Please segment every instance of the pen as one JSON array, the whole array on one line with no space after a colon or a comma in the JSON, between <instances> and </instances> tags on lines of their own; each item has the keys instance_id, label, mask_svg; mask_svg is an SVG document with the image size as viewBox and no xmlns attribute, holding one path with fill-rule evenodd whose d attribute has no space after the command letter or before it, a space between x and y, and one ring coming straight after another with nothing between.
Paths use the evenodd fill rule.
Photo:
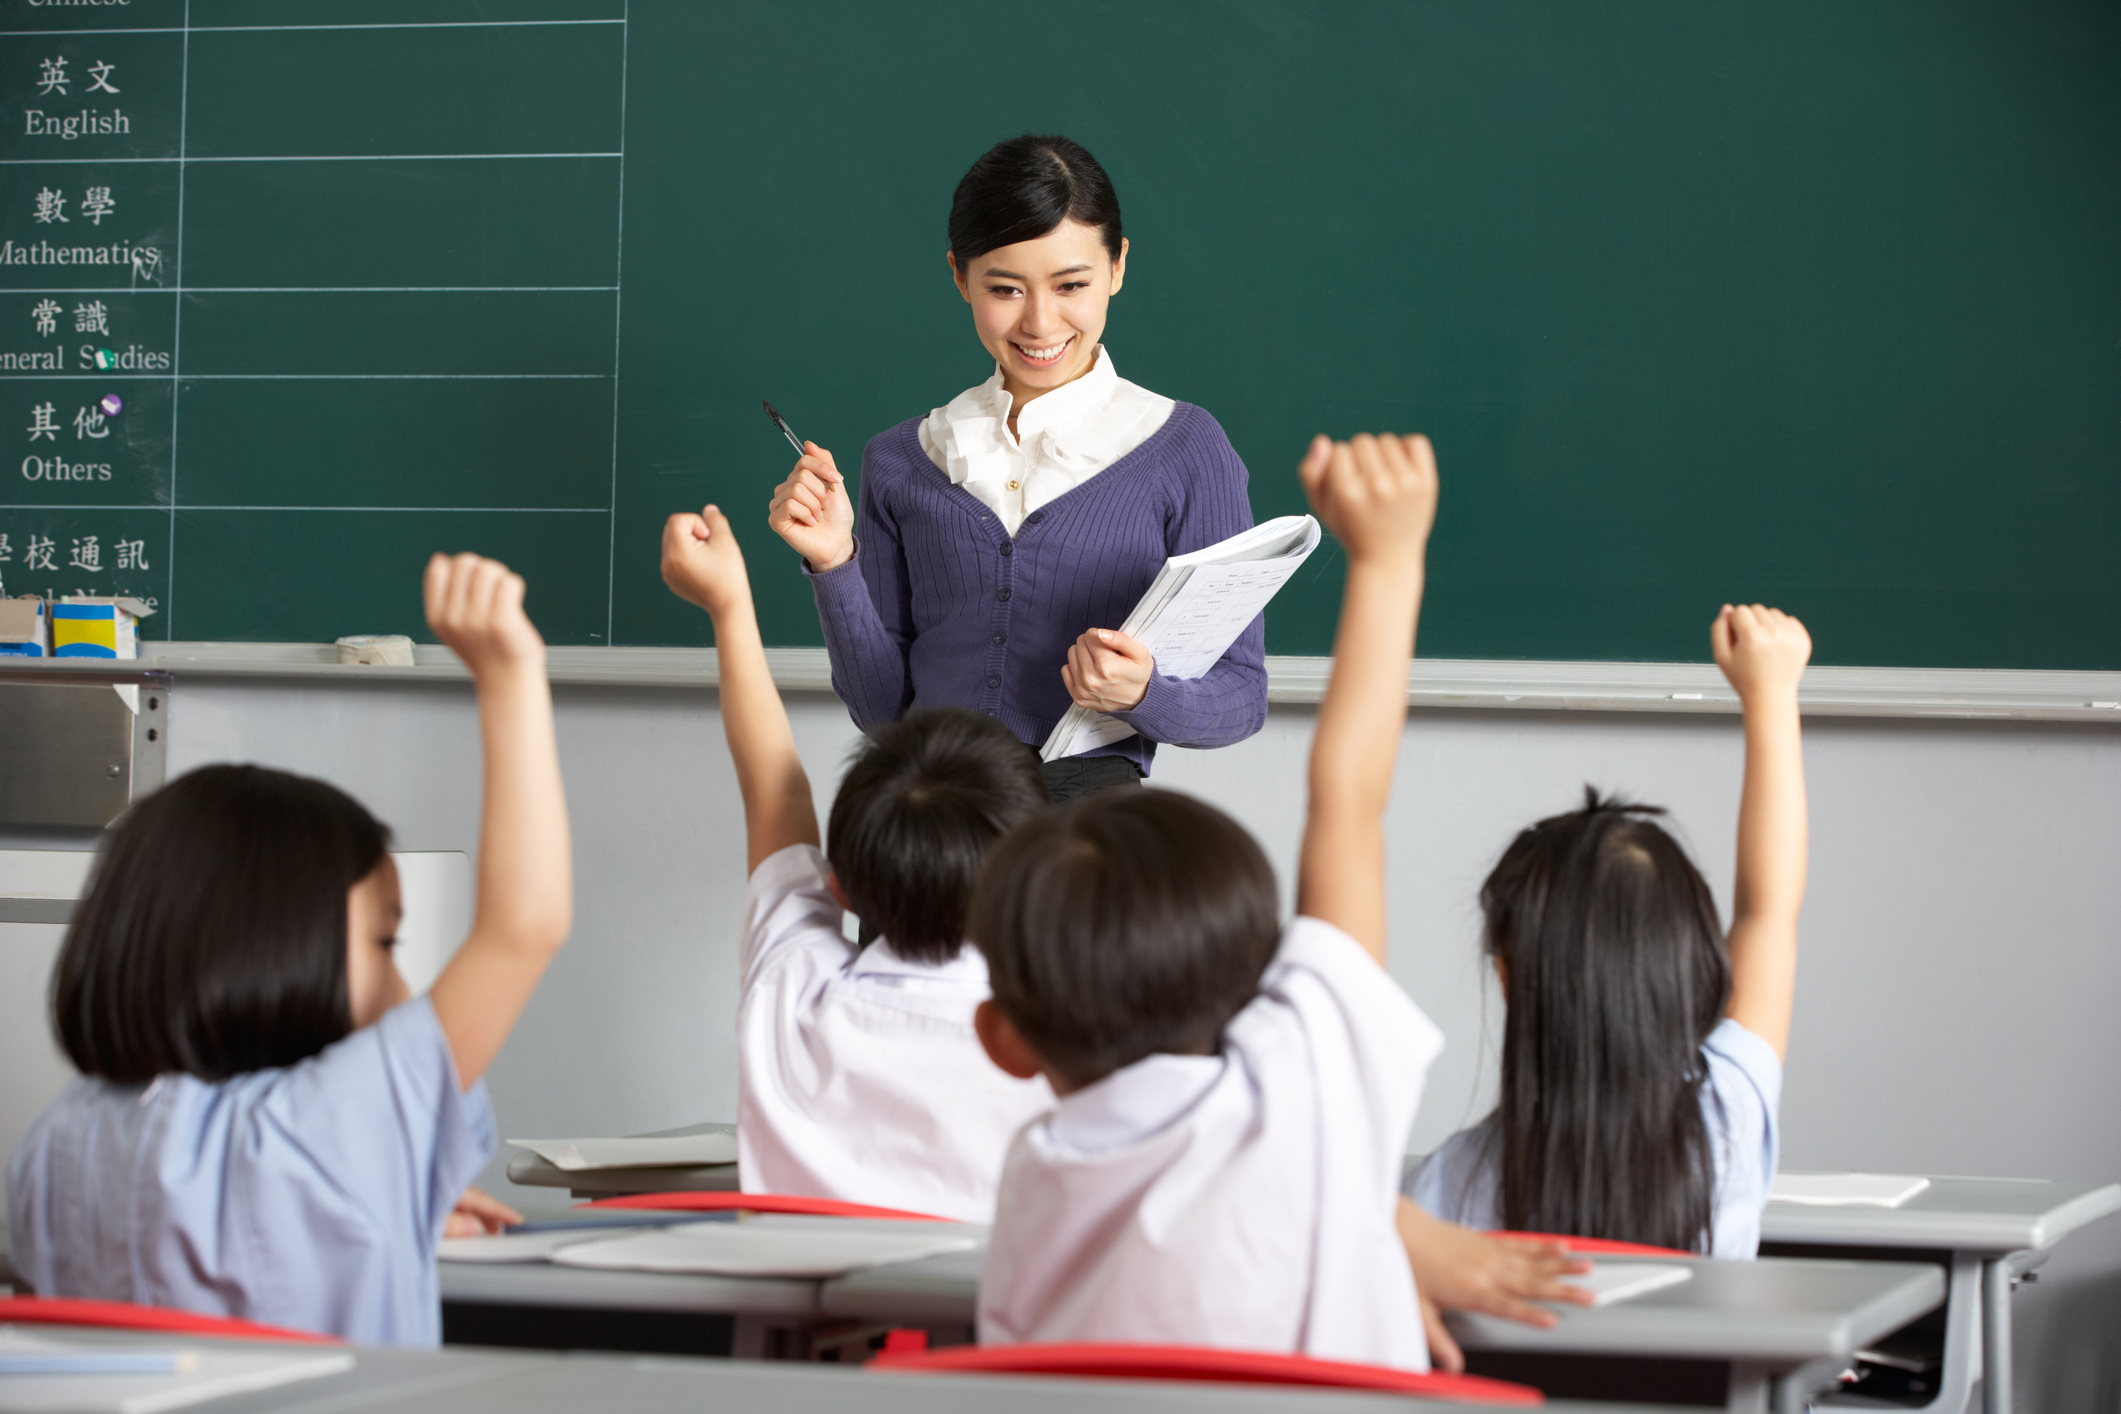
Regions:
<instances>
[{"instance_id":1,"label":"pen","mask_svg":"<svg viewBox=\"0 0 2121 1414\"><path fill-rule=\"evenodd\" d=\"M805 446L775 409L771 403L762 400L762 405L767 415L787 439L800 456L806 454Z\"/></svg>"}]
</instances>

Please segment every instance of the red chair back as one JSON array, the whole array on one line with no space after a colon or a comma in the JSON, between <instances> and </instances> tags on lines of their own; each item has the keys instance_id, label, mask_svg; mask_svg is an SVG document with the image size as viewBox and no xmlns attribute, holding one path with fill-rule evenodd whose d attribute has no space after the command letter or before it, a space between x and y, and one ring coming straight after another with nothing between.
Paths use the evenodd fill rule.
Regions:
<instances>
[{"instance_id":1,"label":"red chair back","mask_svg":"<svg viewBox=\"0 0 2121 1414\"><path fill-rule=\"evenodd\" d=\"M1576 1237L1560 1234L1499 1230L1489 1233L1495 1237L1511 1240L1552 1242L1564 1245L1572 1255L1591 1256L1603 1255L1678 1258L1698 1258L1703 1254L1669 1248L1602 1239Z\"/></svg>"},{"instance_id":2,"label":"red chair back","mask_svg":"<svg viewBox=\"0 0 2121 1414\"><path fill-rule=\"evenodd\" d=\"M865 1368L891 1372L928 1373L1001 1373L1089 1378L1273 1384L1385 1391L1465 1403L1527 1407L1544 1404L1543 1393L1528 1386L1475 1376L1415 1372L1389 1367L1315 1359L1306 1356L1210 1347L1109 1343L1060 1343L995 1346L953 1346L935 1350L887 1349L870 1360Z\"/></svg>"},{"instance_id":3,"label":"red chair back","mask_svg":"<svg viewBox=\"0 0 2121 1414\"><path fill-rule=\"evenodd\" d=\"M748 1211L765 1213L817 1215L938 1222L951 1221L934 1215L805 1196L689 1191L654 1194L645 1194L598 1200L580 1206L595 1209L643 1209L669 1211Z\"/></svg>"},{"instance_id":4,"label":"red chair back","mask_svg":"<svg viewBox=\"0 0 2121 1414\"><path fill-rule=\"evenodd\" d=\"M0 1323L44 1324L125 1329L221 1338L339 1345L344 1343L335 1337L247 1321L168 1308L90 1299L13 1296L0 1298Z\"/></svg>"}]
</instances>

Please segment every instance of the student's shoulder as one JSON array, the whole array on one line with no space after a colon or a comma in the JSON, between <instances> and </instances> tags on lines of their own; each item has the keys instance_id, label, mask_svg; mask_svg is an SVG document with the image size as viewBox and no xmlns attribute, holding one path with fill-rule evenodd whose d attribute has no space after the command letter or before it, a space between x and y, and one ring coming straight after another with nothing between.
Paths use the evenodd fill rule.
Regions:
<instances>
[{"instance_id":1,"label":"student's shoulder","mask_svg":"<svg viewBox=\"0 0 2121 1414\"><path fill-rule=\"evenodd\" d=\"M1701 1046L1709 1081L1727 1105L1746 1088L1753 1092L1766 1109L1772 1112L1779 1103L1784 1067L1770 1044L1734 1018L1727 1017L1714 1028Z\"/></svg>"},{"instance_id":2,"label":"student's shoulder","mask_svg":"<svg viewBox=\"0 0 2121 1414\"><path fill-rule=\"evenodd\" d=\"M830 892L830 869L821 851L814 845L804 843L787 846L759 863L747 884L741 951L741 970L746 991L770 968L798 957L808 958L817 969L836 970L851 954L840 931L844 910Z\"/></svg>"}]
</instances>

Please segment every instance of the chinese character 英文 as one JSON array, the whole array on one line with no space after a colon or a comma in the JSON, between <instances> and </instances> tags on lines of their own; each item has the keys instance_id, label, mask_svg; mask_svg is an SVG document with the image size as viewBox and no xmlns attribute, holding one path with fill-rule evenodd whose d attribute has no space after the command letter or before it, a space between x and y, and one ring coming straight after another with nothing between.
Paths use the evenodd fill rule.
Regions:
<instances>
[{"instance_id":1,"label":"chinese character \u82f1\u6587","mask_svg":"<svg viewBox=\"0 0 2121 1414\"><path fill-rule=\"evenodd\" d=\"M118 569L134 569L145 570L151 568L145 557L145 541L141 540L121 540L115 543Z\"/></svg>"},{"instance_id":2,"label":"chinese character \u82f1\u6587","mask_svg":"<svg viewBox=\"0 0 2121 1414\"><path fill-rule=\"evenodd\" d=\"M43 570L50 571L55 569L53 558L56 543L50 538L32 534L26 549L25 568L30 571Z\"/></svg>"},{"instance_id":3,"label":"chinese character \u82f1\u6587","mask_svg":"<svg viewBox=\"0 0 2121 1414\"><path fill-rule=\"evenodd\" d=\"M55 222L70 223L62 212L67 199L61 192L41 187L35 199L34 218L36 222L47 224Z\"/></svg>"},{"instance_id":4,"label":"chinese character \u82f1\u6587","mask_svg":"<svg viewBox=\"0 0 2121 1414\"><path fill-rule=\"evenodd\" d=\"M107 186L92 186L87 188L79 204L79 213L100 227L101 219L115 210L115 203L111 196L111 189Z\"/></svg>"},{"instance_id":5,"label":"chinese character \u82f1\u6587","mask_svg":"<svg viewBox=\"0 0 2121 1414\"><path fill-rule=\"evenodd\" d=\"M33 421L30 427L28 440L34 441L41 436L56 443L57 426L53 420L55 413L55 405L48 401L32 409Z\"/></svg>"},{"instance_id":6,"label":"chinese character \u82f1\u6587","mask_svg":"<svg viewBox=\"0 0 2121 1414\"><path fill-rule=\"evenodd\" d=\"M99 573L102 568L100 561L100 548L97 536L73 537L70 568Z\"/></svg>"},{"instance_id":7,"label":"chinese character \u82f1\u6587","mask_svg":"<svg viewBox=\"0 0 2121 1414\"><path fill-rule=\"evenodd\" d=\"M49 95L55 92L62 94L68 93L70 80L66 72L67 59L62 56L55 59L49 58L40 61L41 67L39 82L41 95Z\"/></svg>"},{"instance_id":8,"label":"chinese character \u82f1\u6587","mask_svg":"<svg viewBox=\"0 0 2121 1414\"><path fill-rule=\"evenodd\" d=\"M96 300L77 305L74 311L76 331L108 334L107 321L107 309L102 301Z\"/></svg>"},{"instance_id":9,"label":"chinese character \u82f1\u6587","mask_svg":"<svg viewBox=\"0 0 2121 1414\"><path fill-rule=\"evenodd\" d=\"M83 438L98 439L107 437L109 432L104 415L100 410L92 406L84 406L79 410L73 424L77 435L77 441Z\"/></svg>"},{"instance_id":10,"label":"chinese character \u82f1\u6587","mask_svg":"<svg viewBox=\"0 0 2121 1414\"><path fill-rule=\"evenodd\" d=\"M62 310L60 305L48 297L34 305L31 310L37 333L48 337L55 332L57 319Z\"/></svg>"},{"instance_id":11,"label":"chinese character \u82f1\u6587","mask_svg":"<svg viewBox=\"0 0 2121 1414\"><path fill-rule=\"evenodd\" d=\"M120 91L108 81L116 66L107 62L99 61L88 66L88 72L93 80L84 93L92 93L100 90L115 94Z\"/></svg>"}]
</instances>

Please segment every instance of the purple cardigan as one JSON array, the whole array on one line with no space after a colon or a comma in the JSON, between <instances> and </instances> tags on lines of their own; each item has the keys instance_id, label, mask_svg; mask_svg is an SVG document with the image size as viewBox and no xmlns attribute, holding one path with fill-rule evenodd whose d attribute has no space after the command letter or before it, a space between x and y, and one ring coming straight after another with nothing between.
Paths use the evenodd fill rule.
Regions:
<instances>
[{"instance_id":1,"label":"purple cardigan","mask_svg":"<svg viewBox=\"0 0 2121 1414\"><path fill-rule=\"evenodd\" d=\"M836 691L864 731L889 722L915 707L957 705L994 715L1022 740L1037 749L1071 703L1060 674L1069 646L1089 627L1119 628L1168 556L1204 548L1252 526L1246 469L1215 420L1201 408L1180 402L1162 428L1110 467L1026 517L1013 541L992 511L938 468L919 444L917 417L874 437L863 454L854 558L812 579ZM1125 756L1147 772L1157 743L1219 748L1255 734L1265 719L1264 617L1256 618L1206 676L1183 681L1155 674L1139 706L1118 716L1139 734L1087 754Z\"/></svg>"}]
</instances>

